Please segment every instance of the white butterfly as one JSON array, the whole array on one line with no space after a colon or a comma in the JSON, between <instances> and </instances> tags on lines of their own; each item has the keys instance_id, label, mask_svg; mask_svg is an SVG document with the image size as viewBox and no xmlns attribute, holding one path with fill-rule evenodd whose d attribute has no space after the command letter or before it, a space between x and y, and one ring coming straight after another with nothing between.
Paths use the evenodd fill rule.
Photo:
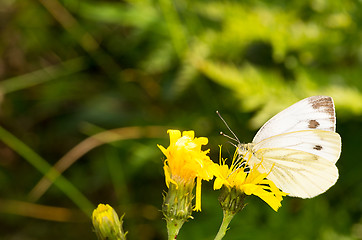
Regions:
<instances>
[{"instance_id":1,"label":"white butterfly","mask_svg":"<svg viewBox=\"0 0 362 240\"><path fill-rule=\"evenodd\" d=\"M338 170L335 165L340 156L341 148L341 139L338 133L335 132L335 112L333 100L330 96L312 96L298 102L277 114L263 125L254 137L252 143L246 144L241 144L238 140L238 152L239 156L246 160L250 167L260 163L259 171L269 173L267 178L274 182L278 188L292 196L304 198L310 198L318 195L324 192L334 185L338 178Z\"/></svg>"}]
</instances>

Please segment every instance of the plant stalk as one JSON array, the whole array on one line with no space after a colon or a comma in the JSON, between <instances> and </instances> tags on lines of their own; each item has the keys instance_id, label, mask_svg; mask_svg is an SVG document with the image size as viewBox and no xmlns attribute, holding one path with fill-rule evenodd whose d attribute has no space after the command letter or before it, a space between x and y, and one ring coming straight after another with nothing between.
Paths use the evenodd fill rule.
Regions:
<instances>
[{"instance_id":1,"label":"plant stalk","mask_svg":"<svg viewBox=\"0 0 362 240\"><path fill-rule=\"evenodd\" d=\"M230 211L223 210L223 220L218 232L214 240L220 240L225 236L226 232L228 229L229 224L235 215Z\"/></svg>"}]
</instances>

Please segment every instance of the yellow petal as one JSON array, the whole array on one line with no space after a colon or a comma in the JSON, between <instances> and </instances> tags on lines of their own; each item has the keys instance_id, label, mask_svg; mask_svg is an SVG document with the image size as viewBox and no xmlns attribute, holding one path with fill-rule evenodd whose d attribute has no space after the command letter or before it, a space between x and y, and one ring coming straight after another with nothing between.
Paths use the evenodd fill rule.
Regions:
<instances>
[{"instance_id":1,"label":"yellow petal","mask_svg":"<svg viewBox=\"0 0 362 240\"><path fill-rule=\"evenodd\" d=\"M241 189L244 193L245 191L245 194L250 195L254 194L255 196L254 192L257 190L258 186L259 185L251 184L243 184L245 185L241 185Z\"/></svg>"},{"instance_id":2,"label":"yellow petal","mask_svg":"<svg viewBox=\"0 0 362 240\"><path fill-rule=\"evenodd\" d=\"M221 188L224 182L222 179L218 178L217 177L214 181L214 187L213 185L214 190L217 190Z\"/></svg>"},{"instance_id":3,"label":"yellow petal","mask_svg":"<svg viewBox=\"0 0 362 240\"><path fill-rule=\"evenodd\" d=\"M167 149L166 149L162 146L158 144L157 145L162 152L166 157L168 157L168 153Z\"/></svg>"},{"instance_id":4,"label":"yellow petal","mask_svg":"<svg viewBox=\"0 0 362 240\"><path fill-rule=\"evenodd\" d=\"M207 145L208 143L208 138L204 137L198 137L200 138L195 138L194 141L197 145L201 146L202 145Z\"/></svg>"},{"instance_id":5,"label":"yellow petal","mask_svg":"<svg viewBox=\"0 0 362 240\"><path fill-rule=\"evenodd\" d=\"M189 137L192 141L193 140L195 135L194 131L183 131L182 135L185 136Z\"/></svg>"},{"instance_id":6,"label":"yellow petal","mask_svg":"<svg viewBox=\"0 0 362 240\"><path fill-rule=\"evenodd\" d=\"M196 204L194 209L192 210L197 211L201 211L201 178L197 178L196 189Z\"/></svg>"},{"instance_id":7,"label":"yellow petal","mask_svg":"<svg viewBox=\"0 0 362 240\"><path fill-rule=\"evenodd\" d=\"M165 164L163 168L164 169L165 177L165 181L168 188L169 188L169 184L170 182L176 185L176 190L178 187L177 181L176 183L171 177L170 172L170 171L169 167L166 165L166 161L165 160Z\"/></svg>"},{"instance_id":8,"label":"yellow petal","mask_svg":"<svg viewBox=\"0 0 362 240\"><path fill-rule=\"evenodd\" d=\"M171 129L166 132L169 134L170 138L170 146L175 144L177 140L181 137L181 132L178 130L173 130Z\"/></svg>"},{"instance_id":9,"label":"yellow petal","mask_svg":"<svg viewBox=\"0 0 362 240\"><path fill-rule=\"evenodd\" d=\"M281 201L278 200L272 193L264 191L265 190L258 189L256 192L255 190L253 194L257 196L267 203L274 211L277 211L281 206Z\"/></svg>"}]
</instances>

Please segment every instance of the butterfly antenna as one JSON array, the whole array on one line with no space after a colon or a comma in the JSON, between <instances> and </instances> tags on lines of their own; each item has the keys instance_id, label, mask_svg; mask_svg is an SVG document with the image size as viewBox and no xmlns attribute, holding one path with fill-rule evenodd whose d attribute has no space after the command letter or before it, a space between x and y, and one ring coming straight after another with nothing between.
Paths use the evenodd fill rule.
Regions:
<instances>
[{"instance_id":1,"label":"butterfly antenna","mask_svg":"<svg viewBox=\"0 0 362 240\"><path fill-rule=\"evenodd\" d=\"M234 141L237 142L237 139L233 138L228 135L227 136L224 132L220 132L220 136L221 135L225 137L229 138L229 139ZM234 143L233 145L235 145Z\"/></svg>"},{"instance_id":2,"label":"butterfly antenna","mask_svg":"<svg viewBox=\"0 0 362 240\"><path fill-rule=\"evenodd\" d=\"M229 141L230 144L237 148L239 147L235 144ZM234 139L233 139L233 140L237 141Z\"/></svg>"},{"instance_id":3,"label":"butterfly antenna","mask_svg":"<svg viewBox=\"0 0 362 240\"><path fill-rule=\"evenodd\" d=\"M218 112L220 111L216 111L216 112L221 120L222 120L228 129L232 134L235 138L235 139L221 132L220 134L221 134L226 137L228 137L228 138L238 142L239 144L240 142L236 135L231 129L226 122L222 117L220 113Z\"/></svg>"}]
</instances>

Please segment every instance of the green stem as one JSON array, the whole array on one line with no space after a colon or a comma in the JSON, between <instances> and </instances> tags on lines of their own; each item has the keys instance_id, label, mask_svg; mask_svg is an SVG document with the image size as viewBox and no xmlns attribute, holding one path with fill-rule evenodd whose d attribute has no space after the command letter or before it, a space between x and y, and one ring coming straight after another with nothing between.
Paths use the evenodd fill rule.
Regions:
<instances>
[{"instance_id":1,"label":"green stem","mask_svg":"<svg viewBox=\"0 0 362 240\"><path fill-rule=\"evenodd\" d=\"M51 67L46 67L36 71L19 76L11 78L1 81L0 88L3 94L7 94L16 91L25 89L42 83L74 74L83 70L87 67L85 63L84 58L80 57L74 59L63 62L57 65L49 66Z\"/></svg>"},{"instance_id":2,"label":"green stem","mask_svg":"<svg viewBox=\"0 0 362 240\"><path fill-rule=\"evenodd\" d=\"M9 132L0 126L0 140L6 144L16 152L20 155L34 167L52 181L54 181L54 184L66 195L88 216L90 216L91 212L94 207L92 203L69 181L53 168L46 160L41 157L29 147Z\"/></svg>"},{"instance_id":3,"label":"green stem","mask_svg":"<svg viewBox=\"0 0 362 240\"><path fill-rule=\"evenodd\" d=\"M181 219L177 219L173 218L174 219L166 219L167 223L168 235L168 240L174 240L176 239L180 229L181 229L182 225L184 224L185 220Z\"/></svg>"},{"instance_id":4,"label":"green stem","mask_svg":"<svg viewBox=\"0 0 362 240\"><path fill-rule=\"evenodd\" d=\"M228 231L228 226L231 221L235 215L236 214L233 214L229 211L227 211L223 210L223 220L218 232L214 240L220 240L225 236L227 229Z\"/></svg>"}]
</instances>

